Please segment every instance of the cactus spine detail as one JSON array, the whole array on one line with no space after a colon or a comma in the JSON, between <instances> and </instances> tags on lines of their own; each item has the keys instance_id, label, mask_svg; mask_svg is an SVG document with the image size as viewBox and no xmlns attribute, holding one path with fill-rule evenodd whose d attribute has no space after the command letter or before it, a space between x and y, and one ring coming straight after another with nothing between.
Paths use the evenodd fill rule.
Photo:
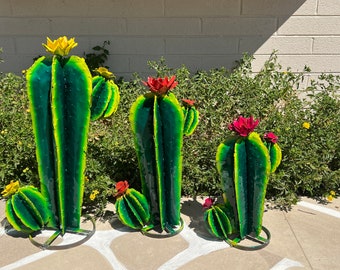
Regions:
<instances>
[{"instance_id":1,"label":"cactus spine detail","mask_svg":"<svg viewBox=\"0 0 340 270\"><path fill-rule=\"evenodd\" d=\"M130 120L134 136L136 149L141 175L143 193L146 197L150 205L151 217L151 222L160 225L162 230L172 228L180 224L180 203L181 193L182 159L181 153L182 147L184 120L183 111L176 98L173 94L168 91L176 86L175 75L170 80L166 77L157 79L149 78L146 84L152 92L139 97L132 106L130 116Z\"/></svg>"},{"instance_id":2,"label":"cactus spine detail","mask_svg":"<svg viewBox=\"0 0 340 270\"><path fill-rule=\"evenodd\" d=\"M76 56L65 57L76 44L73 39L67 40L66 36L53 41L48 39L47 45L43 44L48 51L55 54L51 57L40 57L27 72L27 85L34 132L37 148L37 156L42 195L48 199L53 213L53 218L50 225L54 227L60 227L63 233L68 229L75 230L79 229L84 184L85 156L87 148L87 137L90 118L90 110L92 86L92 78L84 59Z\"/></svg>"}]
</instances>

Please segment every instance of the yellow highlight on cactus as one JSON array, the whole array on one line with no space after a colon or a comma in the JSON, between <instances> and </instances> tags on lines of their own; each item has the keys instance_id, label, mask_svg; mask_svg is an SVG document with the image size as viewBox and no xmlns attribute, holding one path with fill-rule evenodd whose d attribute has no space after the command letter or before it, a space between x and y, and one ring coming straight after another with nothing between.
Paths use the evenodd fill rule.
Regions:
<instances>
[{"instance_id":1,"label":"yellow highlight on cactus","mask_svg":"<svg viewBox=\"0 0 340 270\"><path fill-rule=\"evenodd\" d=\"M13 179L10 183L11 184L6 185L5 189L1 192L1 195L4 197L9 197L11 195L16 193L19 188L19 181L15 181L14 183Z\"/></svg>"},{"instance_id":2,"label":"yellow highlight on cactus","mask_svg":"<svg viewBox=\"0 0 340 270\"><path fill-rule=\"evenodd\" d=\"M64 56L68 55L71 49L72 49L78 45L79 44L74 41L74 38L70 38L69 41L66 36L62 36L64 37L60 37L57 39L52 41L51 39L47 37L47 44L41 44L45 47L46 51L51 53L55 55Z\"/></svg>"}]
</instances>

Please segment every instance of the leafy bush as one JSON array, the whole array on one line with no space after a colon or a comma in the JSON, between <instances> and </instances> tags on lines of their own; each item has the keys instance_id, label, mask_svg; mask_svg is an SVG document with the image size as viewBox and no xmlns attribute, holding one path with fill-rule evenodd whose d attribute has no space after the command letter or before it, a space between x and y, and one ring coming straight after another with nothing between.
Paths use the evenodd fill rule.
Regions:
<instances>
[{"instance_id":1,"label":"leafy bush","mask_svg":"<svg viewBox=\"0 0 340 270\"><path fill-rule=\"evenodd\" d=\"M306 89L299 89L305 78L305 73L294 73L289 70L283 70L277 61L277 57L274 53L264 65L263 69L257 75L251 72L252 57L245 55L236 68L230 71L222 68L191 74L185 66L175 69L168 68L163 59L149 63L152 76L169 76L175 74L179 83L173 91L179 100L186 98L196 100L196 105L200 113L200 122L193 135L184 138L183 153L183 195L191 196L210 195L221 195L219 176L215 167L216 147L231 133L226 126L240 115L247 116L252 115L261 121L256 131L262 134L267 131L272 131L278 135L283 154L283 160L276 173L271 176L267 192L267 199L273 199L279 205L288 206L296 201L299 195L323 197L333 190L339 195L340 183L340 138L338 133L340 124L340 100L339 95L340 77L332 75L322 75ZM114 183L121 180L128 180L133 188L140 189L139 171L129 124L129 112L131 105L139 95L145 93L146 89L141 83L143 79L136 73L132 81L120 81L121 102L117 111L112 117L91 123L89 135L84 203L88 211L94 211L98 214L102 213L108 201L113 201L111 194ZM32 131L24 83L23 79L7 73L0 78L0 133L0 154L0 189L11 180L18 179L25 183L29 182L37 185L38 180Z\"/></svg>"}]
</instances>

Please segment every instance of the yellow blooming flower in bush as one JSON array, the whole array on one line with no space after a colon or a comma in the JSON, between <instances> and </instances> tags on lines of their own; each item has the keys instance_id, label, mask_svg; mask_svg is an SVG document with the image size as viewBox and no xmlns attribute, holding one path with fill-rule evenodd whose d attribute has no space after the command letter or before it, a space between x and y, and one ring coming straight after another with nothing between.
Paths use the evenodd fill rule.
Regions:
<instances>
[{"instance_id":1,"label":"yellow blooming flower in bush","mask_svg":"<svg viewBox=\"0 0 340 270\"><path fill-rule=\"evenodd\" d=\"M13 179L10 183L11 184L6 185L5 189L1 192L1 195L4 197L8 197L13 194L16 193L19 188L19 181L15 181L14 183Z\"/></svg>"},{"instance_id":2,"label":"yellow blooming flower in bush","mask_svg":"<svg viewBox=\"0 0 340 270\"><path fill-rule=\"evenodd\" d=\"M328 196L325 198L330 202L331 202L335 196L335 191L330 191Z\"/></svg>"},{"instance_id":3,"label":"yellow blooming flower in bush","mask_svg":"<svg viewBox=\"0 0 340 270\"><path fill-rule=\"evenodd\" d=\"M66 36L62 36L64 37L60 37L56 40L53 40L53 41L49 38L47 36L47 44L41 44L45 47L46 51L51 53L55 55L64 56L68 55L71 49L72 49L78 45L74 40L74 38L72 38L68 40Z\"/></svg>"},{"instance_id":4,"label":"yellow blooming flower in bush","mask_svg":"<svg viewBox=\"0 0 340 270\"><path fill-rule=\"evenodd\" d=\"M107 79L111 79L114 78L114 74L107 69L108 68L102 67L98 67L100 68L96 68L94 71L94 72L103 77Z\"/></svg>"},{"instance_id":5,"label":"yellow blooming flower in bush","mask_svg":"<svg viewBox=\"0 0 340 270\"><path fill-rule=\"evenodd\" d=\"M306 122L304 122L302 126L304 127L302 128L309 129L310 127L310 123Z\"/></svg>"},{"instance_id":6,"label":"yellow blooming flower in bush","mask_svg":"<svg viewBox=\"0 0 340 270\"><path fill-rule=\"evenodd\" d=\"M90 200L93 201L99 193L99 191L97 190L93 190L90 195Z\"/></svg>"}]
</instances>

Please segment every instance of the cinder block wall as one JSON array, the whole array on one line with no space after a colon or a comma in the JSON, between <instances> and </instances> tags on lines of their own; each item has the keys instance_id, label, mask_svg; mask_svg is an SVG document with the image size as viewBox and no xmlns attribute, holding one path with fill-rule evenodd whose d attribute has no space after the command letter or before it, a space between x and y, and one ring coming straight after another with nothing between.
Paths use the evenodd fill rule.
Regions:
<instances>
[{"instance_id":1,"label":"cinder block wall","mask_svg":"<svg viewBox=\"0 0 340 270\"><path fill-rule=\"evenodd\" d=\"M89 52L93 46L102 44L103 40L110 40L111 44L108 48L111 54L107 64L116 75L128 77L134 72L139 72L146 76L151 73L147 66L147 60L157 60L164 56L168 65L175 68L184 64L194 72L198 69L208 69L224 66L228 68L246 52L255 54L254 71L258 70L274 49L278 50L279 58L284 67L290 66L296 71L301 71L305 64L310 66L315 75L324 72L340 73L340 0L129 0L28 0L0 0L0 46L4 50L2 57L6 62L0 65L0 71L19 73L32 64L32 58L45 53L41 45L46 40L46 36L54 38L64 35L75 37L79 45L73 52L82 56L84 51Z\"/></svg>"}]
</instances>

